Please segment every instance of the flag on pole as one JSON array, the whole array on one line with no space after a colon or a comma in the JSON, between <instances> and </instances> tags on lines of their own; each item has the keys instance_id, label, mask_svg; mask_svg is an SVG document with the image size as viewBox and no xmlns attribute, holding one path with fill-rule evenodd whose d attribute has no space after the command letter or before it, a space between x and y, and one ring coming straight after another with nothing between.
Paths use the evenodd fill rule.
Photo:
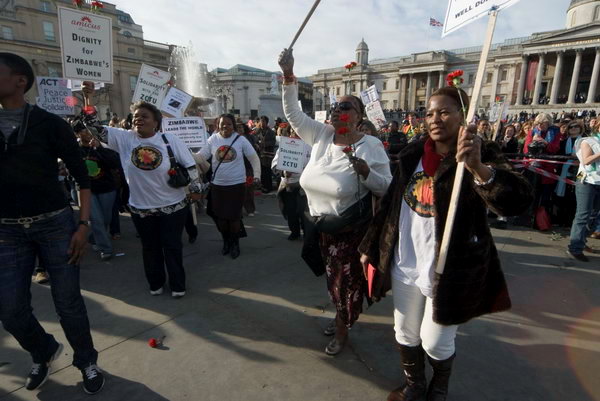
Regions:
<instances>
[{"instance_id":1,"label":"flag on pole","mask_svg":"<svg viewBox=\"0 0 600 401\"><path fill-rule=\"evenodd\" d=\"M434 18L430 17L429 25L431 26L438 27L443 27L443 23L442 23Z\"/></svg>"}]
</instances>

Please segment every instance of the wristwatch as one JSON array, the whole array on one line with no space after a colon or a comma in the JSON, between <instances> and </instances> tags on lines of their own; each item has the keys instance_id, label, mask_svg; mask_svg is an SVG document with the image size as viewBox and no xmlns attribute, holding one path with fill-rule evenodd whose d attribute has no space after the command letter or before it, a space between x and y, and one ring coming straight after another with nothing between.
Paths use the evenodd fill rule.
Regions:
<instances>
[{"instance_id":1,"label":"wristwatch","mask_svg":"<svg viewBox=\"0 0 600 401\"><path fill-rule=\"evenodd\" d=\"M84 225L88 227L92 226L91 225L91 221L89 220L80 220L78 223L78 225Z\"/></svg>"}]
</instances>

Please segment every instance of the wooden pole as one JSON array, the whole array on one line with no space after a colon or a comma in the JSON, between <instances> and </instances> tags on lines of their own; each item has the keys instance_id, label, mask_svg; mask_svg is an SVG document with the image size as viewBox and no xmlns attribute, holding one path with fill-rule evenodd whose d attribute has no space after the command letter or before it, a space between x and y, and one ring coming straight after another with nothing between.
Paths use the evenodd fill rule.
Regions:
<instances>
[{"instance_id":1,"label":"wooden pole","mask_svg":"<svg viewBox=\"0 0 600 401\"><path fill-rule=\"evenodd\" d=\"M464 162L459 162L457 165L454 183L443 236L436 268L436 273L443 274L446 263L453 228L456 216L465 168ZM467 116L467 120L465 123L472 121L476 111L488 57L492 42L497 18L498 10L491 10L487 30L478 68L473 92Z\"/></svg>"},{"instance_id":2,"label":"wooden pole","mask_svg":"<svg viewBox=\"0 0 600 401\"><path fill-rule=\"evenodd\" d=\"M312 16L312 15L316 9L319 4L321 0L316 0L312 7L301 26L294 37L289 47L288 46L288 50L291 50L302 32L308 22Z\"/></svg>"}]
</instances>

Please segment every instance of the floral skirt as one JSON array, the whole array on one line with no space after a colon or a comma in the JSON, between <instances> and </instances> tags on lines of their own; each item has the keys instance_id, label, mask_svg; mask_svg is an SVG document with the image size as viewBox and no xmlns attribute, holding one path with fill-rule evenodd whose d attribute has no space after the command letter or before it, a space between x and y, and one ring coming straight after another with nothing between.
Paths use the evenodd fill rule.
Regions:
<instances>
[{"instance_id":1,"label":"floral skirt","mask_svg":"<svg viewBox=\"0 0 600 401\"><path fill-rule=\"evenodd\" d=\"M343 233L327 234L321 233L320 246L323 260L326 268L327 284L329 295L336 308L338 315L349 329L358 318L362 310L363 300L367 295L367 282L363 274L358 247L366 230L366 223Z\"/></svg>"}]
</instances>

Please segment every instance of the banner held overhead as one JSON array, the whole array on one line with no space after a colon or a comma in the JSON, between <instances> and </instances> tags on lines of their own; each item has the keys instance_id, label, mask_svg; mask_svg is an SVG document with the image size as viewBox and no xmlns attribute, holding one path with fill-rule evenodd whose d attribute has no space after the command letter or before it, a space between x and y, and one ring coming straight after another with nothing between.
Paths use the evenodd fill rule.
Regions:
<instances>
[{"instance_id":1,"label":"banner held overhead","mask_svg":"<svg viewBox=\"0 0 600 401\"><path fill-rule=\"evenodd\" d=\"M110 18L68 8L58 7L59 36L63 67L63 76L67 78L109 83L113 83L112 19Z\"/></svg>"},{"instance_id":2,"label":"banner held overhead","mask_svg":"<svg viewBox=\"0 0 600 401\"><path fill-rule=\"evenodd\" d=\"M442 37L443 37L454 31L459 29L480 18L487 15L491 7L498 11L513 5L521 0L450 0L448 6L445 22L443 26Z\"/></svg>"}]
</instances>

